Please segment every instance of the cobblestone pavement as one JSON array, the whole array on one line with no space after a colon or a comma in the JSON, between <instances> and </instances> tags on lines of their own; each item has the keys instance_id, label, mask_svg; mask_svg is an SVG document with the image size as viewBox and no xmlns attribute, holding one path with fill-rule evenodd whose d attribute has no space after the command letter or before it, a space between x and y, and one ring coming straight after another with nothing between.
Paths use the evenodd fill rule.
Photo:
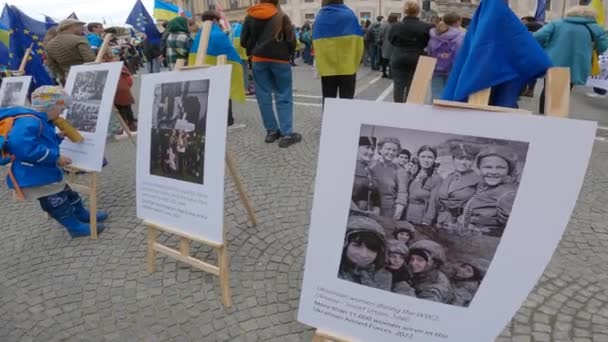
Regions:
<instances>
[{"instance_id":1,"label":"cobblestone pavement","mask_svg":"<svg viewBox=\"0 0 608 342\"><path fill-rule=\"evenodd\" d=\"M225 209L227 233L231 262L230 284L233 292L234 305L226 310L221 305L217 278L161 256L156 261L157 271L149 275L145 269L146 231L135 215L135 148L127 141L108 143L106 155L111 163L101 175L100 207L110 211L111 217L99 240L71 239L55 222L46 220L36 203L22 204L13 202L4 184L0 185L0 305L0 341L311 341L312 329L296 321L314 183L321 114L319 106L296 105L295 126L303 135L303 142L287 149L265 143L256 103L248 102L236 107L236 119L247 127L229 133L229 148L235 152L239 167L260 220L258 227L251 226L230 179L226 181ZM552 341L608 342L608 191L608 143L597 142L582 192L565 235L546 272L497 342ZM193 243L193 256L214 261L216 257L209 249ZM160 240L170 245L178 243L174 237L163 235ZM308 97L298 101L319 103L318 99ZM305 90L311 76L297 87ZM374 78L369 75L360 75L365 83ZM314 96L319 91L311 90L307 94Z\"/></svg>"}]
</instances>

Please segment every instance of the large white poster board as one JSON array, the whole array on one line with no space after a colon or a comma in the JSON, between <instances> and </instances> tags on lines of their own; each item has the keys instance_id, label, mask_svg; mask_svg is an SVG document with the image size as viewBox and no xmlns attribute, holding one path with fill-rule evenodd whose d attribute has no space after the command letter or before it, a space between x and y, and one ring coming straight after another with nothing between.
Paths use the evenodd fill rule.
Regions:
<instances>
[{"instance_id":1,"label":"large white poster board","mask_svg":"<svg viewBox=\"0 0 608 342\"><path fill-rule=\"evenodd\" d=\"M107 135L107 130L111 115L116 91L123 63L119 62L81 65L71 67L66 81L65 90L72 95L73 102L63 115L84 137L84 142L74 143L65 138L61 145L61 153L71 158L72 162L71 166L90 171L101 172Z\"/></svg>"},{"instance_id":2,"label":"large white poster board","mask_svg":"<svg viewBox=\"0 0 608 342\"><path fill-rule=\"evenodd\" d=\"M298 319L305 324L357 341L492 341L510 320L535 284L549 261L568 222L582 184L593 144L596 124L591 122L527 115L478 112L414 105L328 99L325 104L317 175L304 277ZM402 213L395 213L400 204L405 207Z\"/></svg>"},{"instance_id":3,"label":"large white poster board","mask_svg":"<svg viewBox=\"0 0 608 342\"><path fill-rule=\"evenodd\" d=\"M608 90L608 51L603 53L603 54L599 56L599 62L601 70L600 74L592 77L589 77L587 81L587 86L599 88Z\"/></svg>"},{"instance_id":4,"label":"large white poster board","mask_svg":"<svg viewBox=\"0 0 608 342\"><path fill-rule=\"evenodd\" d=\"M25 105L26 100L32 77L30 76L22 76L18 77L12 77L4 78L0 87L0 107L21 106Z\"/></svg>"},{"instance_id":5,"label":"large white poster board","mask_svg":"<svg viewBox=\"0 0 608 342\"><path fill-rule=\"evenodd\" d=\"M143 76L139 111L137 155L137 214L139 218L169 227L199 238L222 243L223 237L224 169L227 119L231 66L218 66L210 68L148 75Z\"/></svg>"}]
</instances>

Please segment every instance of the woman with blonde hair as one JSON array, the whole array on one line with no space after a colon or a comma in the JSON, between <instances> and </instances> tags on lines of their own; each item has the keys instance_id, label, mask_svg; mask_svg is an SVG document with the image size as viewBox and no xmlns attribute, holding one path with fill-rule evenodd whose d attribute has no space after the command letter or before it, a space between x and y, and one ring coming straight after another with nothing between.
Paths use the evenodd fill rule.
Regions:
<instances>
[{"instance_id":1,"label":"woman with blonde hair","mask_svg":"<svg viewBox=\"0 0 608 342\"><path fill-rule=\"evenodd\" d=\"M417 2L411 1L406 1L404 8L405 17L401 22L393 26L390 31L388 40L393 47L393 51L390 60L390 65L394 83L394 102L404 102L409 90L417 64L419 56L424 55L430 37L429 32L433 26L420 20L418 17L420 13L420 7Z\"/></svg>"}]
</instances>

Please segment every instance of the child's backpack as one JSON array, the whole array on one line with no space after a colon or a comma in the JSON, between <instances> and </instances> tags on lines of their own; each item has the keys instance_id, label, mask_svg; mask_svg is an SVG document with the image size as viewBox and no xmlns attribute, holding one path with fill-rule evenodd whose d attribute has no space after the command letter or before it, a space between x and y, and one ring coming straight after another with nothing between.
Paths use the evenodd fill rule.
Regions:
<instances>
[{"instance_id":1,"label":"child's backpack","mask_svg":"<svg viewBox=\"0 0 608 342\"><path fill-rule=\"evenodd\" d=\"M435 71L439 73L447 74L451 71L454 61L456 53L456 44L455 39L446 41L444 40L440 41L436 49L433 50L432 57L436 58L437 60Z\"/></svg>"},{"instance_id":2,"label":"child's backpack","mask_svg":"<svg viewBox=\"0 0 608 342\"><path fill-rule=\"evenodd\" d=\"M10 132L14 124L15 120L21 117L32 117L38 119L40 119L34 115L28 114L22 114L20 115L10 116L0 120L0 165L6 165L12 161L12 155L5 149L7 144L9 132ZM40 122L40 127L41 133L43 128Z\"/></svg>"}]
</instances>

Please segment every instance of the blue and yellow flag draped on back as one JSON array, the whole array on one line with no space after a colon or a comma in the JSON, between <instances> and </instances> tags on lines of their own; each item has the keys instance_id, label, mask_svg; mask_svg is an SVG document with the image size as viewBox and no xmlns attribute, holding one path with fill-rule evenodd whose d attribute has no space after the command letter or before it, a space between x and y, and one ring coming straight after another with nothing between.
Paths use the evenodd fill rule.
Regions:
<instances>
[{"instance_id":1,"label":"blue and yellow flag draped on back","mask_svg":"<svg viewBox=\"0 0 608 342\"><path fill-rule=\"evenodd\" d=\"M3 66L7 68L8 70L9 56L9 41L10 33L8 27L5 26L0 23L0 68Z\"/></svg>"},{"instance_id":2,"label":"blue and yellow flag draped on back","mask_svg":"<svg viewBox=\"0 0 608 342\"><path fill-rule=\"evenodd\" d=\"M160 0L155 0L154 4L153 17L160 20L166 20L168 21L176 17L183 15L189 18L191 18L190 12L184 10L174 4L165 2Z\"/></svg>"},{"instance_id":3,"label":"blue and yellow flag draped on back","mask_svg":"<svg viewBox=\"0 0 608 342\"><path fill-rule=\"evenodd\" d=\"M231 29L230 39L231 41L233 46L239 55L242 60L247 60L247 58L246 49L241 46L240 41L240 37L243 25L240 23L233 23Z\"/></svg>"},{"instance_id":4,"label":"blue and yellow flag draped on back","mask_svg":"<svg viewBox=\"0 0 608 342\"><path fill-rule=\"evenodd\" d=\"M0 23L9 29L10 33L8 51L8 56L10 69L14 70L18 69L27 48L32 46L31 54L27 57L28 61L25 70L25 74L32 76L32 82L30 88L30 93L34 89L41 86L54 84L54 82L44 67L43 62L43 57L44 51L41 44L46 33L46 23L35 20L27 16L16 7L5 5L0 18Z\"/></svg>"},{"instance_id":5,"label":"blue and yellow flag draped on back","mask_svg":"<svg viewBox=\"0 0 608 342\"><path fill-rule=\"evenodd\" d=\"M231 44L227 34L223 32L219 24L213 23L210 34L208 47L206 57L204 63L211 65L216 65L218 56L223 55L227 56L228 63L232 65L230 99L237 101L245 101L245 96L243 70L240 57L239 55ZM191 66L195 64L196 56L198 49L201 32L200 29L194 40L189 56L188 66L189 64Z\"/></svg>"},{"instance_id":6,"label":"blue and yellow flag draped on back","mask_svg":"<svg viewBox=\"0 0 608 342\"><path fill-rule=\"evenodd\" d=\"M331 4L322 7L318 12L313 29L313 45L315 53L316 63L317 70L320 76L349 75L356 73L359 67L363 53L363 33L358 20L353 11L345 5Z\"/></svg>"}]
</instances>

